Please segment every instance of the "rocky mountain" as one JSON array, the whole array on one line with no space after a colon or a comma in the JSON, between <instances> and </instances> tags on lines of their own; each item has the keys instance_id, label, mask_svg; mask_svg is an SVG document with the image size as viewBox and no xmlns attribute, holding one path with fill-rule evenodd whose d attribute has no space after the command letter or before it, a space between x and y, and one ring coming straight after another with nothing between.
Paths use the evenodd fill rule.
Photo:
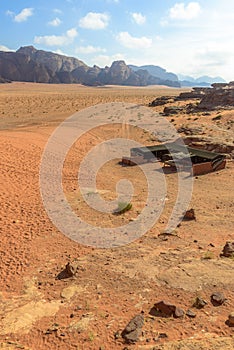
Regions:
<instances>
[{"instance_id":1,"label":"rocky mountain","mask_svg":"<svg viewBox=\"0 0 234 350\"><path fill-rule=\"evenodd\" d=\"M44 82L49 83L47 82L52 82L51 79L52 74L50 70L45 67L45 66L35 62L35 61L31 60L29 56L23 55L16 52L0 52L0 76L4 79L18 81Z\"/></svg>"},{"instance_id":2,"label":"rocky mountain","mask_svg":"<svg viewBox=\"0 0 234 350\"><path fill-rule=\"evenodd\" d=\"M88 67L85 63L75 58L71 57L69 57L51 52L40 50L35 49L33 46L25 46L27 47L22 47L16 51L16 53L26 55L24 56L29 56L31 60L46 67L51 71L53 75L57 73L58 72L70 72L77 68L81 66L85 66Z\"/></svg>"},{"instance_id":3,"label":"rocky mountain","mask_svg":"<svg viewBox=\"0 0 234 350\"><path fill-rule=\"evenodd\" d=\"M51 52L36 49L32 46L21 47L17 52L0 52L0 76L4 79L15 81L22 81L46 83L80 83L86 85L103 85L105 84L143 86L150 85L164 85L178 87L180 86L178 80L172 80L174 74L170 73L164 74L164 78L152 75L147 69L133 69L123 61L114 61L110 67L101 68L95 65L90 67L80 60L73 57L69 57Z\"/></svg>"}]
</instances>

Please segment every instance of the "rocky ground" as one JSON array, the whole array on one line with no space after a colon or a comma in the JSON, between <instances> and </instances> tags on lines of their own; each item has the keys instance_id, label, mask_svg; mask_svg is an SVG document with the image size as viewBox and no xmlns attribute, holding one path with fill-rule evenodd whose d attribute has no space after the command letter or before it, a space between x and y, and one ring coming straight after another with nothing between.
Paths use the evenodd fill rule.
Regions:
<instances>
[{"instance_id":1,"label":"rocky ground","mask_svg":"<svg viewBox=\"0 0 234 350\"><path fill-rule=\"evenodd\" d=\"M193 192L190 207L194 209L196 220L183 221L171 236L163 234L177 195L178 182L176 173L165 174L167 189L165 207L157 223L143 236L132 243L122 247L109 249L97 249L80 245L63 235L49 220L42 203L39 185L39 169L42 153L48 138L59 123L75 112L95 104L116 101L132 102L146 106L156 97L178 95L182 90L158 87L140 88L107 87L93 88L74 85L53 85L22 83L13 83L0 86L0 132L1 154L0 231L1 235L0 256L0 350L16 349L39 350L51 349L98 350L121 349L156 350L232 350L234 346L234 292L233 253L222 255L225 242L234 242L233 197L233 109L221 109L208 112L201 111L187 114L184 110L177 114L165 116L179 130L182 137L189 137L191 141L207 148L214 144L228 153L226 169L194 178ZM135 191L131 210L118 216L111 214L103 215L88 208L83 201L76 182L76 173L83 154L99 141L115 136L126 136L126 129L110 127L84 136L68 155L68 159L64 166L64 190L74 211L92 224L102 222L104 226L115 226L134 220L145 205L146 185L144 177L138 167L122 167L115 161L108 162L101 170L97 180L100 191L107 200L115 198L115 183L124 176L133 182ZM196 103L196 101L179 101L169 100L166 106L184 107L188 103ZM136 135L145 145L156 142L149 134ZM149 108L163 114L164 105Z\"/></svg>"}]
</instances>

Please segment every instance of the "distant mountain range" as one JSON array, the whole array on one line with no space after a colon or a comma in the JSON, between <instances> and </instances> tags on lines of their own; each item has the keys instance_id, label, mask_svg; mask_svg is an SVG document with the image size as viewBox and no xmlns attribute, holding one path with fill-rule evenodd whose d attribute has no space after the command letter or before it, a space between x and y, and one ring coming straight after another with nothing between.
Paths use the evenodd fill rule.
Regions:
<instances>
[{"instance_id":1,"label":"distant mountain range","mask_svg":"<svg viewBox=\"0 0 234 350\"><path fill-rule=\"evenodd\" d=\"M203 76L196 78L196 79L190 76L179 74L178 73L178 77L182 86L192 86L190 87L199 86L205 86L203 87L209 86L213 83L224 83L226 82L223 78L219 77L215 77Z\"/></svg>"},{"instance_id":2,"label":"distant mountain range","mask_svg":"<svg viewBox=\"0 0 234 350\"><path fill-rule=\"evenodd\" d=\"M168 72L164 69L158 66L150 65L140 66L128 65L123 61L114 61L110 67L101 68L95 65L92 68L79 59L42 50L38 50L32 46L26 46L19 49L15 52L8 52L0 51L0 82L9 81L20 81L44 83L78 83L91 86L108 85L123 85L136 86L159 85L164 85L172 87L189 86L193 86L203 84L209 84L215 82L223 82L223 78L213 78L218 79L218 81L208 77L203 77L195 80L191 77L181 76L184 78L181 83L176 74Z\"/></svg>"},{"instance_id":3,"label":"distant mountain range","mask_svg":"<svg viewBox=\"0 0 234 350\"><path fill-rule=\"evenodd\" d=\"M133 65L127 65L134 71L140 70L144 70L148 71L148 73L163 80L174 81L178 83L178 78L176 74L167 72L166 70L158 66L152 65L137 66Z\"/></svg>"},{"instance_id":4,"label":"distant mountain range","mask_svg":"<svg viewBox=\"0 0 234 350\"><path fill-rule=\"evenodd\" d=\"M37 50L32 46L22 47L15 52L0 52L0 78L16 81L24 81L44 83L77 83L94 86L103 85L130 85L135 86L158 85L166 85L176 87L180 87L179 81L165 80L152 75L146 70L141 69L134 71L123 61L114 61L110 67L101 68L95 65L91 68L83 62L75 58L41 50Z\"/></svg>"}]
</instances>

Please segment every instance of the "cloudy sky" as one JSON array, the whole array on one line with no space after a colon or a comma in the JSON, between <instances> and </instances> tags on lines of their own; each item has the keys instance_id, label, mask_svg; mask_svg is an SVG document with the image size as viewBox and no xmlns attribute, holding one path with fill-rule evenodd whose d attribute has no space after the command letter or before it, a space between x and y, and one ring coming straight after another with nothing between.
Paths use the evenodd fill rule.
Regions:
<instances>
[{"instance_id":1,"label":"cloudy sky","mask_svg":"<svg viewBox=\"0 0 234 350\"><path fill-rule=\"evenodd\" d=\"M30 1L0 0L0 50L17 50L20 46L33 45L39 49L52 51L76 57L91 65L97 64L101 67L110 65L112 61L122 59L128 64L134 64L138 65L151 64L158 65L175 73L180 73L197 77L202 75L221 76L227 81L234 80L234 0L202 0L194 1L154 0L44 0Z\"/></svg>"}]
</instances>

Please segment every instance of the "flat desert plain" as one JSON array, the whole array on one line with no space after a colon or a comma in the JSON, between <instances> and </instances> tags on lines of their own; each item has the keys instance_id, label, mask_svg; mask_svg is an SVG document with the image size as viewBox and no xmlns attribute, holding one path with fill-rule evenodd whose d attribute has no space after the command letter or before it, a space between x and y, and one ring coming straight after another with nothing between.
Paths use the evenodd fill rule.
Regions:
<instances>
[{"instance_id":1,"label":"flat desert plain","mask_svg":"<svg viewBox=\"0 0 234 350\"><path fill-rule=\"evenodd\" d=\"M0 218L0 349L55 350L104 350L117 349L159 350L163 349L200 350L234 350L234 328L227 322L229 314L234 311L234 259L220 256L226 241L234 241L233 198L234 168L230 155L225 169L194 178L193 191L189 208L195 209L196 221L182 221L171 236L163 234L175 202L178 190L178 173L164 173L167 190L163 211L153 227L144 235L133 242L120 247L103 249L86 246L70 239L58 230L48 217L40 193L39 172L43 151L50 136L59 124L74 113L91 106L111 102L129 102L146 106L158 96L178 95L183 90L164 87L131 88L127 87L87 87L76 85L51 85L20 82L0 85L0 161L1 165ZM90 149L104 140L116 137L131 137L146 145L152 145L156 141L147 133L117 125L107 125L85 134L71 148L64 163L63 176L63 187L66 197L75 213L94 226L101 224L105 227L116 227L134 220L144 207L147 193L146 178L139 167L122 167L117 160L109 160L100 170L97 177L97 188L105 200L116 199L115 185L122 178L127 178L133 185L132 209L120 215L104 214L89 207L83 199L76 181L80 162ZM177 129L181 127L197 129L198 134L222 144L233 142L233 109L209 112L206 116L203 112L166 117ZM138 314L144 315L144 324L136 344L127 344L120 334L130 320ZM154 304L162 300L186 310L191 310L195 315L176 318L172 316L166 317L159 313L150 314ZM57 277L68 263L78 266L74 276L61 279ZM222 293L226 300L221 306L214 306L211 301L211 295L216 292ZM193 306L198 296L206 301L204 308L198 309ZM162 112L163 106L151 108L155 112ZM186 102L173 102L173 105L180 105ZM222 118L212 119L221 114Z\"/></svg>"}]
</instances>

